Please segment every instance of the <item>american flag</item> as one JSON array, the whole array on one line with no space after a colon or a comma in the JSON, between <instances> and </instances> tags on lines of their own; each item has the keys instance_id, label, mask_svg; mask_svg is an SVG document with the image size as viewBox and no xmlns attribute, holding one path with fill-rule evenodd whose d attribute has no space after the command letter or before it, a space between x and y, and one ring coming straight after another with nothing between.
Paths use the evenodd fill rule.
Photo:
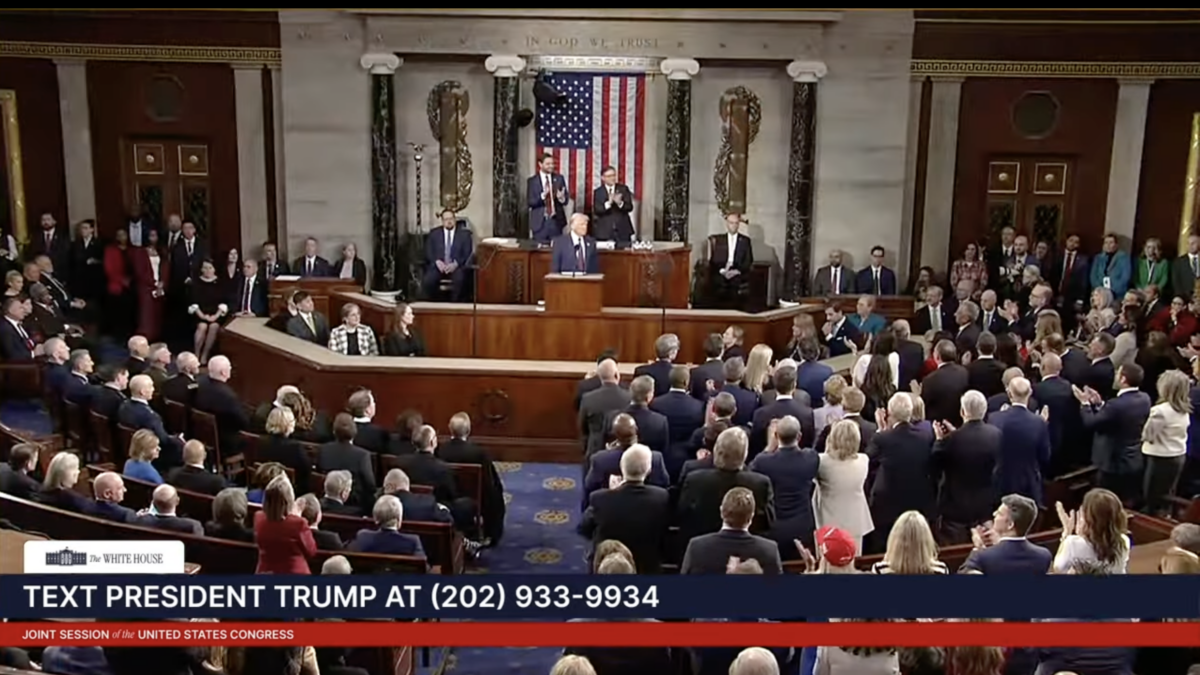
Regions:
<instances>
[{"instance_id":1,"label":"american flag","mask_svg":"<svg viewBox=\"0 0 1200 675\"><path fill-rule=\"evenodd\" d=\"M616 168L618 181L629 186L636 198L641 199L645 126L645 76L636 74L571 73L549 75L545 81L568 98L562 104L537 104L537 157L549 152L555 157L558 171L563 174L577 210L590 214L593 190L600 184L601 169L608 164Z\"/></svg>"}]
</instances>

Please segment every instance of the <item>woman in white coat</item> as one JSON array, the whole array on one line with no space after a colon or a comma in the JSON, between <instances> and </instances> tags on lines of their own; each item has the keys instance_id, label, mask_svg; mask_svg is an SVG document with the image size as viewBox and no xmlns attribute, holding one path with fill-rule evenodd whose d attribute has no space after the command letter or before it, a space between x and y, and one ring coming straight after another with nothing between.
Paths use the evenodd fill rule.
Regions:
<instances>
[{"instance_id":1,"label":"woman in white coat","mask_svg":"<svg viewBox=\"0 0 1200 675\"><path fill-rule=\"evenodd\" d=\"M821 455L816 488L813 499L816 527L832 526L842 529L855 538L858 551L862 551L863 537L873 531L874 527L864 488L868 473L869 461L867 455L859 453L860 443L860 430L856 422L843 419L832 426L826 441L826 452Z\"/></svg>"}]
</instances>

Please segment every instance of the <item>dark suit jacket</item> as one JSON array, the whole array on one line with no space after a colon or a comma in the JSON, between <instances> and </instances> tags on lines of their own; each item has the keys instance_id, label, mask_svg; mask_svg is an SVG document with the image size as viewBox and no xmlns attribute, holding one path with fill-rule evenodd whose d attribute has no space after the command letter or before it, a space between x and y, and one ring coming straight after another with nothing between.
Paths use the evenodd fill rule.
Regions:
<instances>
[{"instance_id":1,"label":"dark suit jacket","mask_svg":"<svg viewBox=\"0 0 1200 675\"><path fill-rule=\"evenodd\" d=\"M606 385L586 394L582 397L578 416L579 426L586 454L590 454L603 449L606 440L605 435L609 413L626 408L630 402L630 395L629 391L617 385Z\"/></svg>"},{"instance_id":2,"label":"dark suit jacket","mask_svg":"<svg viewBox=\"0 0 1200 675\"><path fill-rule=\"evenodd\" d=\"M22 363L28 363L34 361L33 344L33 335L29 326L23 324L27 337L22 337L19 331L7 317L0 317L0 361Z\"/></svg>"},{"instance_id":3,"label":"dark suit jacket","mask_svg":"<svg viewBox=\"0 0 1200 675\"><path fill-rule=\"evenodd\" d=\"M318 550L333 551L339 551L344 549L344 545L341 539L336 533L324 530L316 529L310 529L315 544Z\"/></svg>"},{"instance_id":4,"label":"dark suit jacket","mask_svg":"<svg viewBox=\"0 0 1200 675\"><path fill-rule=\"evenodd\" d=\"M804 392L808 395L810 403L824 401L824 385L827 380L834 375L833 369L827 365L818 361L803 361L797 365L797 389Z\"/></svg>"},{"instance_id":5,"label":"dark suit jacket","mask_svg":"<svg viewBox=\"0 0 1200 675\"><path fill-rule=\"evenodd\" d=\"M1083 387L1091 384L1089 377L1091 362L1083 349L1071 347L1061 357L1063 365L1061 376L1073 385ZM1108 386L1111 387L1111 381Z\"/></svg>"},{"instance_id":6,"label":"dark suit jacket","mask_svg":"<svg viewBox=\"0 0 1200 675\"><path fill-rule=\"evenodd\" d=\"M910 340L896 340L896 351L899 356L899 366L898 370L900 390L908 390L911 382L919 379L925 360L924 349L920 343Z\"/></svg>"},{"instance_id":7,"label":"dark suit jacket","mask_svg":"<svg viewBox=\"0 0 1200 675\"><path fill-rule=\"evenodd\" d=\"M846 339L861 346L861 334L858 328L854 324L847 320L843 320L839 326L829 335L824 338L831 357L838 356L851 353L851 348L845 343Z\"/></svg>"},{"instance_id":8,"label":"dark suit jacket","mask_svg":"<svg viewBox=\"0 0 1200 675\"><path fill-rule=\"evenodd\" d=\"M976 346L980 335L982 331L978 325L974 323L970 323L953 329L954 341L959 354L970 352L973 356L977 354Z\"/></svg>"},{"instance_id":9,"label":"dark suit jacket","mask_svg":"<svg viewBox=\"0 0 1200 675\"><path fill-rule=\"evenodd\" d=\"M687 392L680 390L672 390L661 396L656 396L650 403L650 409L661 414L667 419L669 442L669 448L679 447L687 443L695 430L701 428L704 424L704 404L691 396Z\"/></svg>"},{"instance_id":10,"label":"dark suit jacket","mask_svg":"<svg viewBox=\"0 0 1200 675\"><path fill-rule=\"evenodd\" d=\"M5 462L0 467L0 492L13 495L23 499L33 499L41 489L41 483L25 473L15 471Z\"/></svg>"},{"instance_id":11,"label":"dark suit jacket","mask_svg":"<svg viewBox=\"0 0 1200 675\"><path fill-rule=\"evenodd\" d=\"M594 219L592 223L592 233L598 240L628 242L633 238L634 232L632 222L629 214L634 210L634 200L630 188L626 185L618 183L614 187L614 191L622 196L621 204L614 202L607 209L605 205L609 200L608 186L602 185L598 186L593 192L593 203Z\"/></svg>"},{"instance_id":12,"label":"dark suit jacket","mask_svg":"<svg viewBox=\"0 0 1200 675\"><path fill-rule=\"evenodd\" d=\"M277 462L293 470L296 490L302 494L308 491L312 469L312 465L306 452L297 440L273 434L267 434L260 437L260 442L256 452L256 459L261 462Z\"/></svg>"},{"instance_id":13,"label":"dark suit jacket","mask_svg":"<svg viewBox=\"0 0 1200 675\"><path fill-rule=\"evenodd\" d=\"M869 266L858 271L855 281L856 292L860 294L884 295L897 295L897 285L894 271L886 267L881 267L879 273L879 282L880 290L876 294L874 279L874 270Z\"/></svg>"},{"instance_id":14,"label":"dark suit jacket","mask_svg":"<svg viewBox=\"0 0 1200 675\"><path fill-rule=\"evenodd\" d=\"M246 292L246 277L239 273L230 284L230 296L226 302L232 314L248 310L256 317L267 317L269 313L268 296L268 285L260 276L256 275L247 299Z\"/></svg>"},{"instance_id":15,"label":"dark suit jacket","mask_svg":"<svg viewBox=\"0 0 1200 675\"><path fill-rule=\"evenodd\" d=\"M1066 251L1058 255L1053 268L1052 277L1042 276L1053 280L1055 295L1063 295L1068 302L1086 299L1090 291L1090 262L1087 256L1077 250L1071 269L1066 270ZM1064 275L1068 276L1064 285Z\"/></svg>"},{"instance_id":16,"label":"dark suit jacket","mask_svg":"<svg viewBox=\"0 0 1200 675\"><path fill-rule=\"evenodd\" d=\"M466 269L470 262L474 251L472 232L464 227L455 227L449 259L458 264L458 269ZM426 236L425 245L425 261L429 268L434 268L436 261L446 261L445 240L446 235L444 226L432 229Z\"/></svg>"},{"instance_id":17,"label":"dark suit jacket","mask_svg":"<svg viewBox=\"0 0 1200 675\"><path fill-rule=\"evenodd\" d=\"M363 448L347 443L335 441L319 446L317 465L318 472L327 473L336 470L349 470L353 478L352 494L360 511L369 508L374 502L374 497L377 485L373 469L371 453ZM410 475L415 483L415 478Z\"/></svg>"},{"instance_id":18,"label":"dark suit jacket","mask_svg":"<svg viewBox=\"0 0 1200 675\"><path fill-rule=\"evenodd\" d=\"M582 509L586 509L589 504L590 496L599 490L607 488L610 476L621 476L620 459L624 451L624 448L607 448L592 455L587 463L582 498ZM646 478L646 484L664 488L670 487L670 477L666 469L663 456L658 452L652 451L651 471Z\"/></svg>"},{"instance_id":19,"label":"dark suit jacket","mask_svg":"<svg viewBox=\"0 0 1200 675\"><path fill-rule=\"evenodd\" d=\"M1008 331L1010 327L1010 323L1008 319L1001 315L998 307L993 309L989 318L985 311L981 309L978 317L975 323L982 329L997 335Z\"/></svg>"},{"instance_id":20,"label":"dark suit jacket","mask_svg":"<svg viewBox=\"0 0 1200 675\"><path fill-rule=\"evenodd\" d=\"M56 227L51 242L47 246L44 231L40 228L30 232L26 253L27 259L32 260L38 256L44 254L50 257L55 269L66 271L70 266L70 237L63 227Z\"/></svg>"},{"instance_id":21,"label":"dark suit jacket","mask_svg":"<svg viewBox=\"0 0 1200 675\"><path fill-rule=\"evenodd\" d=\"M196 379L188 375L179 373L168 379L163 385L161 394L164 399L181 403L187 406L192 406L199 384Z\"/></svg>"},{"instance_id":22,"label":"dark suit jacket","mask_svg":"<svg viewBox=\"0 0 1200 675\"><path fill-rule=\"evenodd\" d=\"M215 538L250 543L254 543L254 531L246 526L242 523L237 523L231 526L219 524L214 521L209 521L204 524L205 536Z\"/></svg>"},{"instance_id":23,"label":"dark suit jacket","mask_svg":"<svg viewBox=\"0 0 1200 675\"><path fill-rule=\"evenodd\" d=\"M1093 433L1092 448L1092 462L1100 473L1113 474L1140 474L1143 466L1141 434L1150 413L1152 401L1143 391L1127 391L1106 402L1101 406L1086 406L1081 409L1083 425Z\"/></svg>"},{"instance_id":24,"label":"dark suit jacket","mask_svg":"<svg viewBox=\"0 0 1200 675\"><path fill-rule=\"evenodd\" d=\"M871 511L877 530L886 531L904 511L917 510L932 520L935 513L936 496L935 484L931 475L932 432L911 424L901 424L891 429L875 433L867 452L876 476L870 494Z\"/></svg>"},{"instance_id":25,"label":"dark suit jacket","mask_svg":"<svg viewBox=\"0 0 1200 675\"><path fill-rule=\"evenodd\" d=\"M645 375L651 376L655 383L654 396L661 396L667 393L670 389L670 372L674 364L670 360L660 359L648 364L643 364L636 367L634 373L634 377Z\"/></svg>"},{"instance_id":26,"label":"dark suit jacket","mask_svg":"<svg viewBox=\"0 0 1200 675\"><path fill-rule=\"evenodd\" d=\"M192 255L188 256L186 243L181 237L178 244L168 252L167 257L168 278L166 286L171 294L187 294L187 281L197 277L202 263L207 256L205 248L198 238L194 240Z\"/></svg>"},{"instance_id":27,"label":"dark suit jacket","mask_svg":"<svg viewBox=\"0 0 1200 675\"><path fill-rule=\"evenodd\" d=\"M112 387L101 385L94 385L89 400L89 406L90 410L106 417L115 425L121 405L127 400L125 394Z\"/></svg>"},{"instance_id":28,"label":"dark suit jacket","mask_svg":"<svg viewBox=\"0 0 1200 675\"><path fill-rule=\"evenodd\" d=\"M122 424L135 430L146 429L153 431L160 444L159 456L153 463L156 469L165 475L170 469L182 466L183 462L182 451L184 442L178 437L169 435L159 415L149 404L127 398L118 409L117 420ZM119 448L117 453L123 457L129 448Z\"/></svg>"},{"instance_id":29,"label":"dark suit jacket","mask_svg":"<svg viewBox=\"0 0 1200 675\"><path fill-rule=\"evenodd\" d=\"M692 471L683 480L679 493L677 508L677 520L683 540L721 530L720 504L726 492L733 487L744 487L751 490L755 499L755 516L750 529L754 532L768 532L775 522L775 509L772 485L768 477L749 470L732 471L715 468Z\"/></svg>"},{"instance_id":30,"label":"dark suit jacket","mask_svg":"<svg viewBox=\"0 0 1200 675\"><path fill-rule=\"evenodd\" d=\"M120 523L132 523L137 524L138 518L137 513L133 510L120 504L104 501L96 501L91 504L91 508L88 513L93 516Z\"/></svg>"},{"instance_id":31,"label":"dark suit jacket","mask_svg":"<svg viewBox=\"0 0 1200 675\"><path fill-rule=\"evenodd\" d=\"M359 531L354 539L347 548L355 552L425 557L426 553L418 536L393 530L378 530L364 529Z\"/></svg>"},{"instance_id":32,"label":"dark suit jacket","mask_svg":"<svg viewBox=\"0 0 1200 675\"><path fill-rule=\"evenodd\" d=\"M276 277L289 274L289 267L287 263L278 259L273 263L268 263L264 260L260 261L259 272L260 276L264 281L268 281Z\"/></svg>"},{"instance_id":33,"label":"dark suit jacket","mask_svg":"<svg viewBox=\"0 0 1200 675\"><path fill-rule=\"evenodd\" d=\"M40 336L42 342L51 337L60 336L67 334L67 323L62 311L57 305L53 304L46 306L36 303L32 303L32 313L23 323L27 331L31 331Z\"/></svg>"},{"instance_id":34,"label":"dark suit jacket","mask_svg":"<svg viewBox=\"0 0 1200 675\"><path fill-rule=\"evenodd\" d=\"M977 572L987 575L1045 576L1048 572L1053 559L1049 549L1033 544L1023 537L1019 539L1004 539L990 547L974 550L960 568L959 572L968 571Z\"/></svg>"},{"instance_id":35,"label":"dark suit jacket","mask_svg":"<svg viewBox=\"0 0 1200 675\"><path fill-rule=\"evenodd\" d=\"M313 312L312 316L315 332L310 329L308 325L300 315L290 317L286 324L286 332L294 337L323 346L328 346L330 334L330 326L327 318L318 312Z\"/></svg>"},{"instance_id":36,"label":"dark suit jacket","mask_svg":"<svg viewBox=\"0 0 1200 675\"><path fill-rule=\"evenodd\" d=\"M943 301L936 309L932 307L928 306L922 308L917 311L912 322L912 331L914 335L923 335L932 329L933 323L931 317L932 312L939 312L941 316L941 325L944 330L953 331L955 324L953 317L953 311L947 302Z\"/></svg>"},{"instance_id":37,"label":"dark suit jacket","mask_svg":"<svg viewBox=\"0 0 1200 675\"><path fill-rule=\"evenodd\" d=\"M527 205L529 209L529 224L531 237L539 242L548 243L561 234L567 222L566 207L571 198L563 175L558 173L551 174L552 193L550 197L554 203L554 216L547 215L547 204L543 197L544 189L542 173L540 171L527 179ZM560 201L557 196L561 190L565 199Z\"/></svg>"},{"instance_id":38,"label":"dark suit jacket","mask_svg":"<svg viewBox=\"0 0 1200 675\"><path fill-rule=\"evenodd\" d=\"M850 294L855 293L855 271L842 264L840 276L838 278L838 288L833 288L833 268L829 264L819 268L813 277L813 295L817 297L823 297L831 295Z\"/></svg>"},{"instance_id":39,"label":"dark suit jacket","mask_svg":"<svg viewBox=\"0 0 1200 675\"><path fill-rule=\"evenodd\" d=\"M601 489L591 495L590 503L579 526L579 533L596 543L614 538L630 548L639 573L656 573L660 571L666 537L671 515L668 490L658 486L641 484L626 484L614 489Z\"/></svg>"},{"instance_id":40,"label":"dark suit jacket","mask_svg":"<svg viewBox=\"0 0 1200 675\"><path fill-rule=\"evenodd\" d=\"M1116 389L1114 385L1116 370L1110 358L1105 357L1090 364L1085 377L1084 384L1091 387L1101 395L1104 400L1112 399L1116 394Z\"/></svg>"},{"instance_id":41,"label":"dark suit jacket","mask_svg":"<svg viewBox=\"0 0 1200 675\"><path fill-rule=\"evenodd\" d=\"M680 570L680 574L725 574L730 556L741 560L754 559L759 562L765 575L782 575L782 564L777 544L773 541L744 531L722 529L692 538L688 544Z\"/></svg>"},{"instance_id":42,"label":"dark suit jacket","mask_svg":"<svg viewBox=\"0 0 1200 675\"><path fill-rule=\"evenodd\" d=\"M295 259L291 265L291 270L292 274L304 277L328 278L333 276L333 268L328 260L318 255L314 259L310 270L306 256L301 256Z\"/></svg>"},{"instance_id":43,"label":"dark suit jacket","mask_svg":"<svg viewBox=\"0 0 1200 675\"><path fill-rule=\"evenodd\" d=\"M967 366L968 378L968 387L978 391L987 397L1002 393L1006 390L1003 383L1003 374L1006 369L1006 365L993 357L981 357L975 359Z\"/></svg>"},{"instance_id":44,"label":"dark suit jacket","mask_svg":"<svg viewBox=\"0 0 1200 675\"><path fill-rule=\"evenodd\" d=\"M693 368L689 375L689 392L693 397L702 401L707 401L709 394L707 387L707 383L710 379L715 385L719 386L723 380L723 358L708 359L702 364Z\"/></svg>"},{"instance_id":45,"label":"dark suit jacket","mask_svg":"<svg viewBox=\"0 0 1200 675\"><path fill-rule=\"evenodd\" d=\"M878 429L876 423L865 419L859 414L847 415L842 419L855 422L858 426L860 431L860 452L865 452ZM823 428L819 433L814 448L819 453L824 453L826 449L827 439L833 425L831 424Z\"/></svg>"},{"instance_id":46,"label":"dark suit jacket","mask_svg":"<svg viewBox=\"0 0 1200 675\"><path fill-rule=\"evenodd\" d=\"M1002 434L999 429L985 422L971 420L942 440L935 442L931 458L931 473L940 483L938 498L938 514L951 522L973 526L989 519L1001 496L996 493L993 477L1001 449Z\"/></svg>"},{"instance_id":47,"label":"dark suit jacket","mask_svg":"<svg viewBox=\"0 0 1200 675\"><path fill-rule=\"evenodd\" d=\"M180 489L201 494L215 495L228 486L225 480L222 476L212 473L202 468L190 466L180 466L169 471L166 477L166 482ZM302 484L296 490L302 493L306 491Z\"/></svg>"},{"instance_id":48,"label":"dark suit jacket","mask_svg":"<svg viewBox=\"0 0 1200 675\"><path fill-rule=\"evenodd\" d=\"M591 237L583 237L585 269L579 270L578 253L575 249L572 236L568 233L554 238L553 243L551 272L557 274L582 272L588 274L595 274L600 273L599 255L596 245L596 240Z\"/></svg>"},{"instance_id":49,"label":"dark suit jacket","mask_svg":"<svg viewBox=\"0 0 1200 675\"><path fill-rule=\"evenodd\" d=\"M363 515L364 509L355 505L343 503L327 497L322 497L320 501L323 513L347 516L360 517ZM368 503L373 506L373 501Z\"/></svg>"},{"instance_id":50,"label":"dark suit jacket","mask_svg":"<svg viewBox=\"0 0 1200 675\"><path fill-rule=\"evenodd\" d=\"M776 452L759 454L750 465L751 470L767 476L770 480L774 494L776 519L769 536L779 544L781 549L789 552L788 558L799 558L799 553L795 548L793 539L800 539L811 549L813 533L816 528L812 504L812 497L820 462L818 454L809 447L780 447Z\"/></svg>"},{"instance_id":51,"label":"dark suit jacket","mask_svg":"<svg viewBox=\"0 0 1200 675\"><path fill-rule=\"evenodd\" d=\"M90 408L91 401L96 392L96 388L90 383L86 377L74 373L70 373L63 381L62 386L62 397L67 401L81 406L85 408Z\"/></svg>"},{"instance_id":52,"label":"dark suit jacket","mask_svg":"<svg viewBox=\"0 0 1200 675\"><path fill-rule=\"evenodd\" d=\"M459 497L455 480L452 471L447 464L432 453L426 452L417 452L396 457L395 464L407 474L412 485L423 485L432 487L434 496L438 502L449 504Z\"/></svg>"},{"instance_id":53,"label":"dark suit jacket","mask_svg":"<svg viewBox=\"0 0 1200 675\"><path fill-rule=\"evenodd\" d=\"M624 409L610 412L606 418L604 434L606 438L612 437L612 423L619 414L630 414L637 426L637 432L638 442L659 453L665 453L669 446L670 433L668 420L665 416L647 407L632 404Z\"/></svg>"},{"instance_id":54,"label":"dark suit jacket","mask_svg":"<svg viewBox=\"0 0 1200 675\"><path fill-rule=\"evenodd\" d=\"M503 483L492 459L483 448L467 440L457 438L453 438L447 442L439 444L435 451L435 455L444 462L455 464L472 464L481 466L482 483L480 511L483 521L483 529L485 537L495 542L503 535L506 510Z\"/></svg>"},{"instance_id":55,"label":"dark suit jacket","mask_svg":"<svg viewBox=\"0 0 1200 675\"><path fill-rule=\"evenodd\" d=\"M755 391L745 388L741 384L718 383L718 393L729 393L735 399L736 409L732 421L736 426L748 426L752 423L753 417L760 404L760 397Z\"/></svg>"},{"instance_id":56,"label":"dark suit jacket","mask_svg":"<svg viewBox=\"0 0 1200 675\"><path fill-rule=\"evenodd\" d=\"M1190 299L1194 292L1195 283L1197 279L1192 270L1189 256L1185 251L1171 263L1171 294ZM1159 295L1164 295L1161 290Z\"/></svg>"},{"instance_id":57,"label":"dark suit jacket","mask_svg":"<svg viewBox=\"0 0 1200 675\"><path fill-rule=\"evenodd\" d=\"M432 522L451 523L452 519L449 509L438 501L433 494L407 491L398 491L389 494L396 497L401 502L403 509L403 517L406 522Z\"/></svg>"},{"instance_id":58,"label":"dark suit jacket","mask_svg":"<svg viewBox=\"0 0 1200 675\"><path fill-rule=\"evenodd\" d=\"M148 514L137 518L135 524L142 526L197 536L203 536L204 532L203 527L199 522L190 518Z\"/></svg>"},{"instance_id":59,"label":"dark suit jacket","mask_svg":"<svg viewBox=\"0 0 1200 675\"><path fill-rule=\"evenodd\" d=\"M223 451L227 453L235 452L237 445L238 433L250 429L249 414L234 391L227 383L205 378L198 390L194 399L194 407L199 410L213 414L216 418Z\"/></svg>"},{"instance_id":60,"label":"dark suit jacket","mask_svg":"<svg viewBox=\"0 0 1200 675\"><path fill-rule=\"evenodd\" d=\"M774 420L790 415L797 418L801 428L801 437L800 442L803 447L812 447L816 440L814 416L812 408L793 398L785 398L781 399L777 397L775 402L757 409L753 414L749 443L749 453L751 457L757 456L766 446L768 442L767 434L770 424Z\"/></svg>"},{"instance_id":61,"label":"dark suit jacket","mask_svg":"<svg viewBox=\"0 0 1200 675\"><path fill-rule=\"evenodd\" d=\"M1033 386L1033 395L1039 404L1049 409L1048 427L1051 457L1059 457L1065 445L1065 439L1084 439L1079 401L1074 397L1070 382L1061 376L1044 379ZM1090 457L1089 453L1082 453L1084 457Z\"/></svg>"},{"instance_id":62,"label":"dark suit jacket","mask_svg":"<svg viewBox=\"0 0 1200 675\"><path fill-rule=\"evenodd\" d=\"M1022 406L1014 406L989 416L989 423L1002 431L1002 441L994 478L999 495L1018 493L1042 503L1043 471L1048 465L1050 454L1050 441L1048 425L1037 414ZM1137 433L1139 438L1138 450L1140 455L1140 426Z\"/></svg>"},{"instance_id":63,"label":"dark suit jacket","mask_svg":"<svg viewBox=\"0 0 1200 675\"><path fill-rule=\"evenodd\" d=\"M732 263L731 268L739 271L743 278L750 273L753 263L752 241L747 235L739 233L736 239L736 250L731 253L729 250L727 234L710 235L709 240L709 247L708 264L710 272L710 279L718 279L720 270L724 269L732 254Z\"/></svg>"},{"instance_id":64,"label":"dark suit jacket","mask_svg":"<svg viewBox=\"0 0 1200 675\"><path fill-rule=\"evenodd\" d=\"M69 259L69 285L72 295L83 298L96 298L103 294L105 279L103 264L104 252L102 243L98 237L92 237L86 246L81 238L75 239L70 246Z\"/></svg>"},{"instance_id":65,"label":"dark suit jacket","mask_svg":"<svg viewBox=\"0 0 1200 675\"><path fill-rule=\"evenodd\" d=\"M961 397L970 389L968 369L956 363L949 363L942 366L926 377L921 386L922 397L926 406L926 419L940 421L948 421L957 426L961 425Z\"/></svg>"}]
</instances>

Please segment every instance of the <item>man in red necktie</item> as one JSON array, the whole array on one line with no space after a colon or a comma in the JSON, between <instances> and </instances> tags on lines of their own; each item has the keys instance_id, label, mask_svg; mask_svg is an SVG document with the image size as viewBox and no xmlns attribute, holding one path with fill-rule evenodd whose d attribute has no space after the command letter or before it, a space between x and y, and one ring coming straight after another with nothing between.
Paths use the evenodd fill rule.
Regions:
<instances>
[{"instance_id":1,"label":"man in red necktie","mask_svg":"<svg viewBox=\"0 0 1200 675\"><path fill-rule=\"evenodd\" d=\"M584 273L589 274L600 273L595 240L587 235L589 219L585 214L577 213L571 216L568 232L555 240L553 246L552 272L558 274Z\"/></svg>"}]
</instances>

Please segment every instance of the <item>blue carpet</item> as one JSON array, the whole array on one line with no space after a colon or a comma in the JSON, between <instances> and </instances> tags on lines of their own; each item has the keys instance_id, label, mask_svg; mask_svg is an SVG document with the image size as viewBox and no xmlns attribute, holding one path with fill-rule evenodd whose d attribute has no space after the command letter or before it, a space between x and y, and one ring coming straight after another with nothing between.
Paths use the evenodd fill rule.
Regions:
<instances>
[{"instance_id":1,"label":"blue carpet","mask_svg":"<svg viewBox=\"0 0 1200 675\"><path fill-rule=\"evenodd\" d=\"M505 534L499 545L483 553L478 571L482 573L517 574L578 574L587 572L586 555L589 543L575 532L580 512L579 466L572 465L506 463L497 463L506 489L505 499L508 504ZM469 675L540 675L548 672L562 651L557 648L502 649L458 648L442 659L443 650L434 650L434 662L422 673L429 675L441 672ZM0 421L15 428L42 434L50 434L50 420L38 402L9 402L0 407Z\"/></svg>"}]
</instances>

